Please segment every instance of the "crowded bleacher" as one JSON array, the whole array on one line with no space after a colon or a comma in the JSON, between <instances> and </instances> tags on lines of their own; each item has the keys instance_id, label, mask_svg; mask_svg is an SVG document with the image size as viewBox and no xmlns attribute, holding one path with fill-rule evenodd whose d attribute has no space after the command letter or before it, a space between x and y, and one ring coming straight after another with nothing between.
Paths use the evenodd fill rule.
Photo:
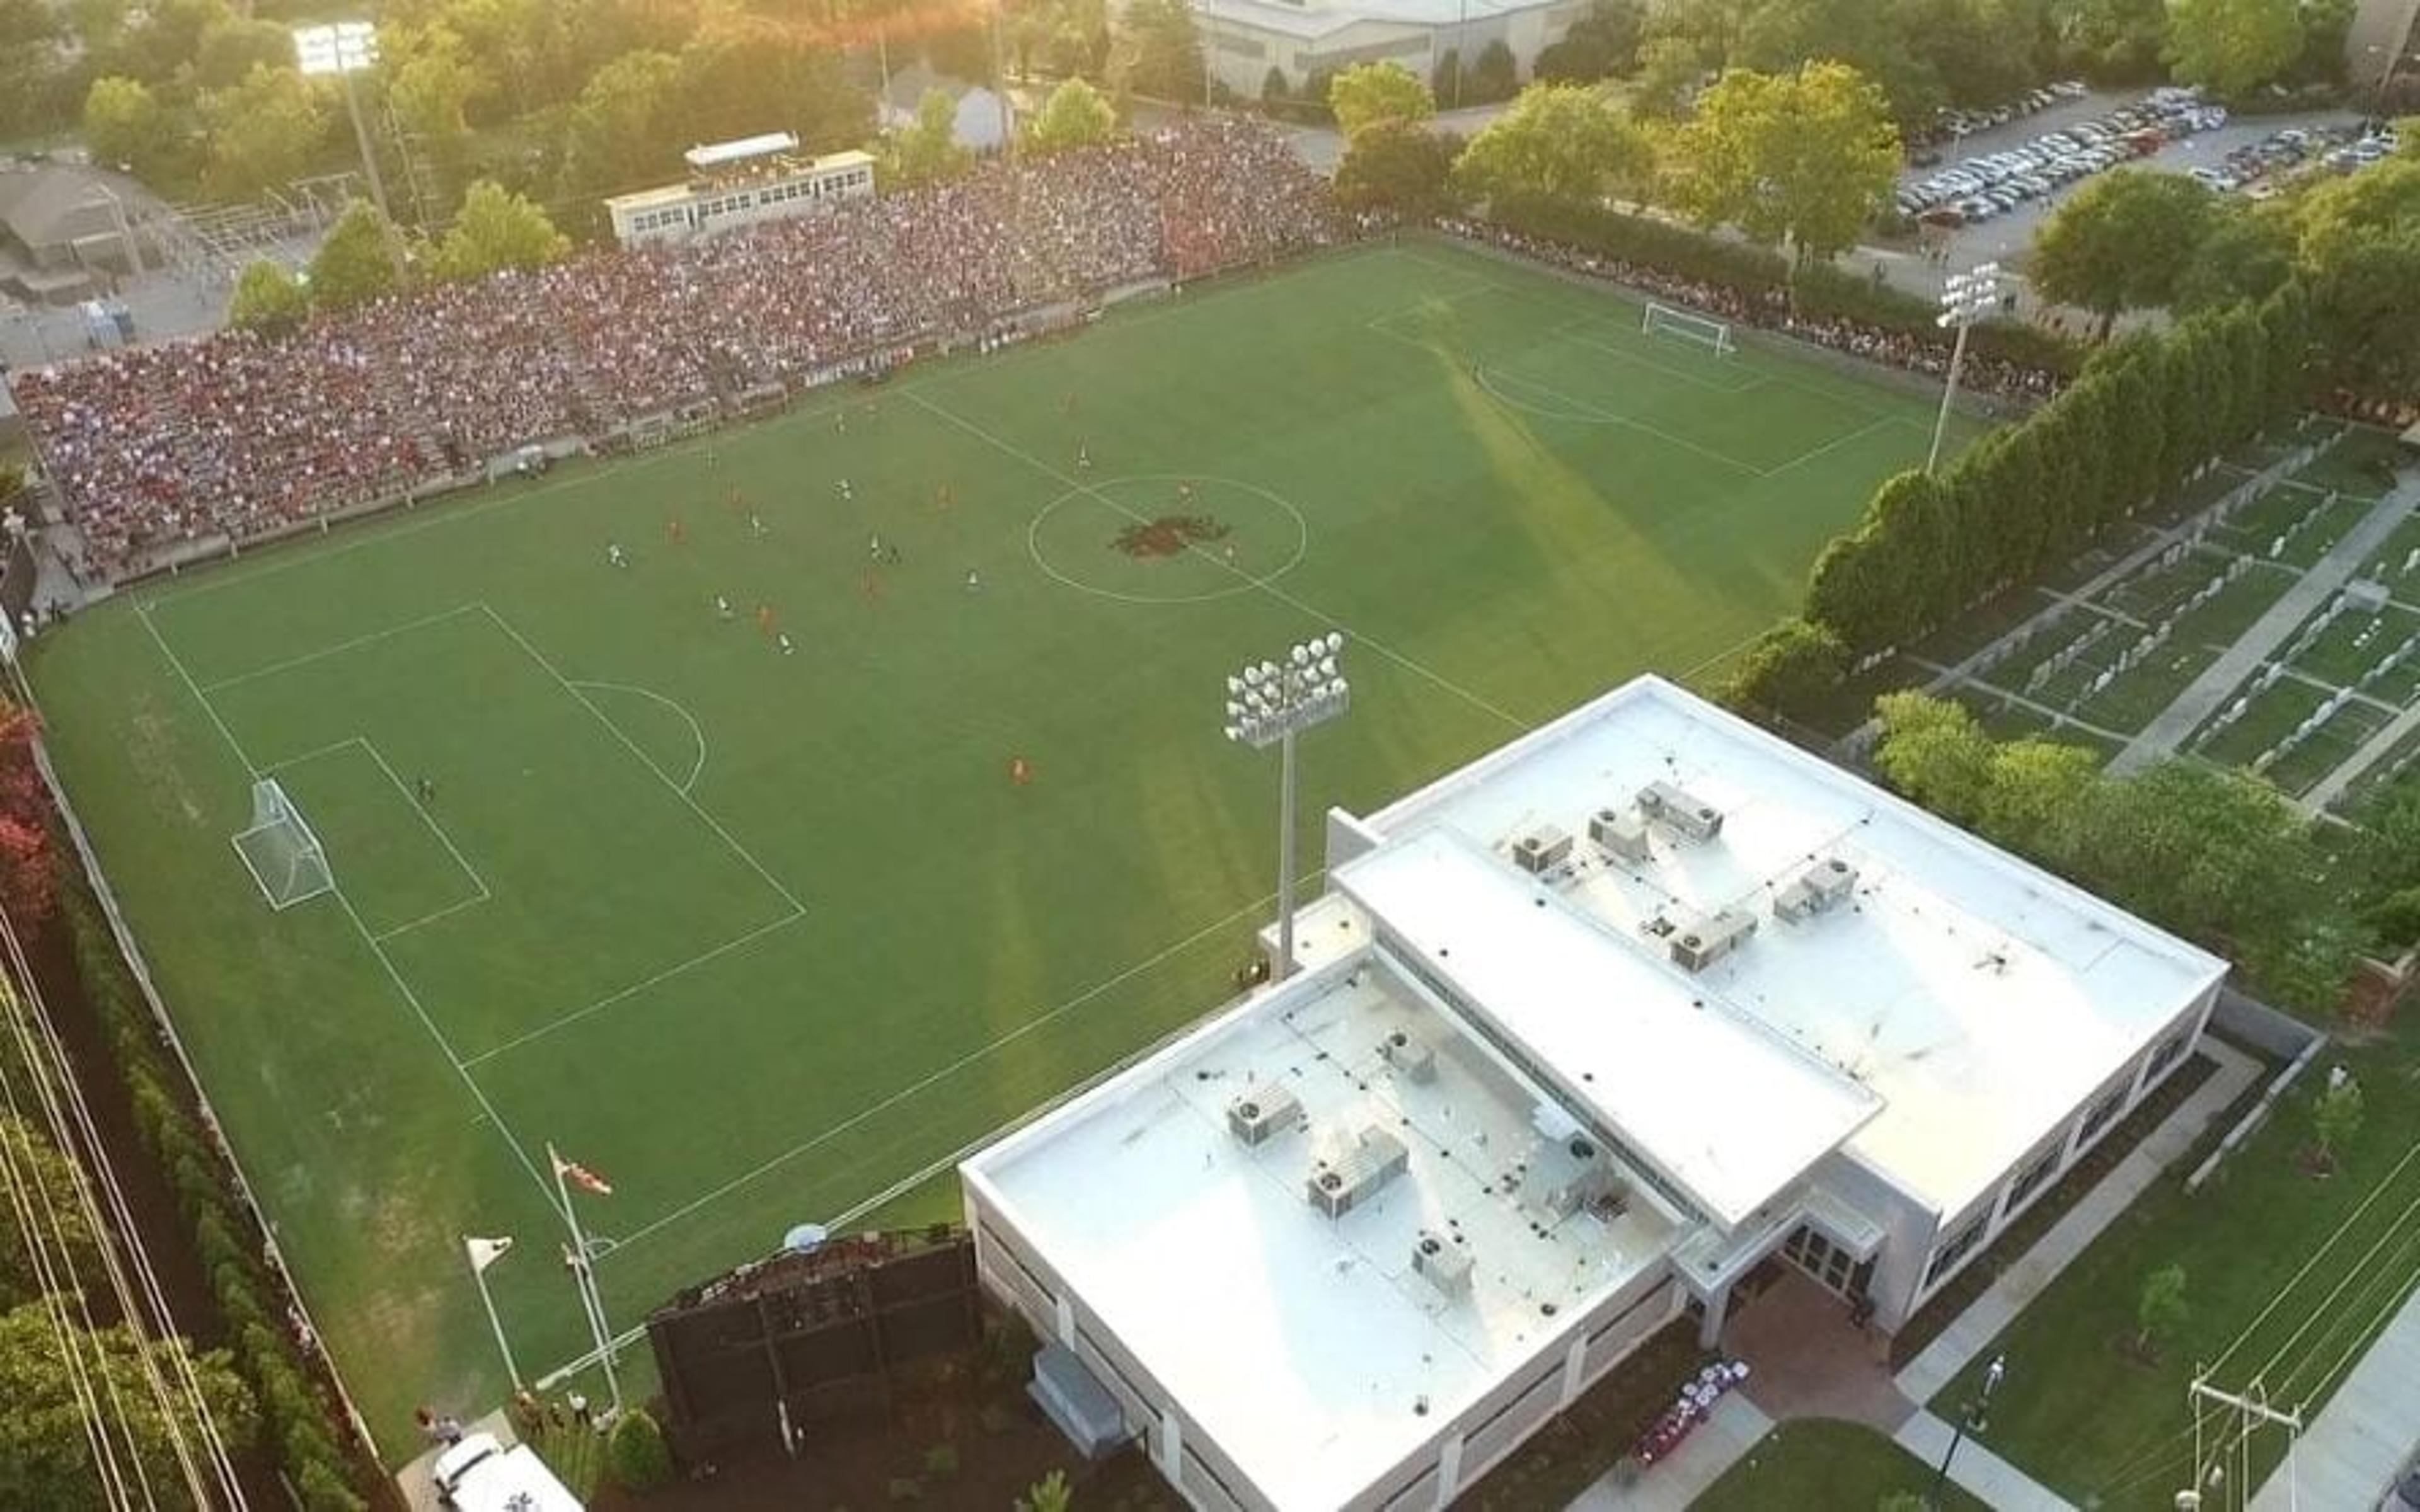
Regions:
<instances>
[{"instance_id":1,"label":"crowded bleacher","mask_svg":"<svg viewBox=\"0 0 2420 1512\"><path fill-rule=\"evenodd\" d=\"M1336 234L1322 189L1277 135L1248 122L1208 116L1118 145L1020 166L990 165L956 184L899 193L677 247L592 252L543 270L431 288L315 320L282 340L232 330L194 341L119 350L15 378L16 394L86 542L88 566L111 579L141 574L195 543L256 537L320 514L442 486L526 443L573 437L599 440L649 416L718 408L772 386L795 390L863 355L978 338L1016 316L1157 279L1187 279L1315 246Z\"/></svg>"}]
</instances>

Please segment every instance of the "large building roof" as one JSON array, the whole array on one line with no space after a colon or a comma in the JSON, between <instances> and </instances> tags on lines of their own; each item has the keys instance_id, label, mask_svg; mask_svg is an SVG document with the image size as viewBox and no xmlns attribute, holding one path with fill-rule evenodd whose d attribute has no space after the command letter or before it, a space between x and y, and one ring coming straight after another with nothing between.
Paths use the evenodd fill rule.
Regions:
<instances>
[{"instance_id":1,"label":"large building roof","mask_svg":"<svg viewBox=\"0 0 2420 1512\"><path fill-rule=\"evenodd\" d=\"M2002 1176L2226 969L2224 962L1656 678L1641 678L1361 821L1375 836L1403 837L1439 827L1499 853L1541 824L1580 835L1570 870L1545 886L1559 905L1612 928L1660 986L1668 1011L1697 1004L1784 1039L1879 1095L1883 1107L1846 1145L1901 1188L1952 1215ZM1652 827L1649 860L1621 861L1586 841L1589 816L1658 780L1673 784L1723 814L1721 832L1700 844ZM1729 907L1754 915L1760 927L1740 949L1694 974L1670 964L1666 944L1642 932L1656 918L1706 918ZM1775 917L1775 898L1815 866L1838 858L1856 873L1846 904L1795 924Z\"/></svg>"}]
</instances>

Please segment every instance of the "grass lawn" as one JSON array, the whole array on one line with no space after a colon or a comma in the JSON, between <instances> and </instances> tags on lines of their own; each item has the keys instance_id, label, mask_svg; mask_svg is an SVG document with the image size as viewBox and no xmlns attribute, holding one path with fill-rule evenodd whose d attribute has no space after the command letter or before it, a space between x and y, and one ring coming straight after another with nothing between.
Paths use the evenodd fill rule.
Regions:
<instances>
[{"instance_id":1,"label":"grass lawn","mask_svg":"<svg viewBox=\"0 0 2420 1512\"><path fill-rule=\"evenodd\" d=\"M2312 685L2288 677L2254 695L2242 717L2201 746L2197 752L2208 760L2225 764L2247 766L2287 736L2325 702L2327 694ZM2222 708L2228 706L2251 686L2247 684L2227 698Z\"/></svg>"},{"instance_id":2,"label":"grass lawn","mask_svg":"<svg viewBox=\"0 0 2420 1512\"><path fill-rule=\"evenodd\" d=\"M2386 726L2391 717L2366 703L2354 702L2346 704L2293 749L2278 759L2265 775L2282 791L2296 797L2309 791Z\"/></svg>"},{"instance_id":3,"label":"grass lawn","mask_svg":"<svg viewBox=\"0 0 2420 1512\"><path fill-rule=\"evenodd\" d=\"M2374 498L2385 492L2389 480L2381 466L2393 467L2401 453L2395 434L2370 425L2346 425L2344 435L2297 477L2319 487Z\"/></svg>"},{"instance_id":4,"label":"grass lawn","mask_svg":"<svg viewBox=\"0 0 2420 1512\"><path fill-rule=\"evenodd\" d=\"M1643 669L1687 678L1794 605L1808 563L1885 478L1924 455L1930 402L1758 346L1730 358L1644 335L1624 299L1435 244L1352 252L1107 318L1083 335L820 397L782 421L366 525L120 595L30 648L54 751L211 1097L339 1365L390 1453L409 1452L415 1402L471 1410L505 1393L458 1239L510 1233L524 1250L490 1273L517 1356L534 1376L575 1354L583 1330L556 1257L549 1141L615 1184L582 1204L613 1323L629 1326L679 1287L768 1250L793 1223L839 1219L1217 1004L1271 904L1273 764L1218 738L1220 680L1241 661L1332 625L1348 633L1353 715L1305 743L1302 838L1313 856L1326 804L1368 809ZM272 912L230 847L259 772L278 777L326 843L339 891Z\"/></svg>"},{"instance_id":5,"label":"grass lawn","mask_svg":"<svg viewBox=\"0 0 2420 1512\"><path fill-rule=\"evenodd\" d=\"M2372 578L2385 582L2397 597L2407 602L2420 602L2420 567L2406 571L2405 563L2415 550L2420 550L2420 517L2406 517L2390 534L2387 539L2355 574L2356 578Z\"/></svg>"},{"instance_id":6,"label":"grass lawn","mask_svg":"<svg viewBox=\"0 0 2420 1512\"><path fill-rule=\"evenodd\" d=\"M2293 662L2295 668L2315 677L2341 686L2351 685L2420 628L2420 614L2390 605L2381 614L2374 615L2350 609L2339 614ZM2392 699L2394 694L2381 689L2378 696Z\"/></svg>"},{"instance_id":7,"label":"grass lawn","mask_svg":"<svg viewBox=\"0 0 2420 1512\"><path fill-rule=\"evenodd\" d=\"M2176 618L2174 637L2181 640L2197 641L2222 648L2231 645L2294 585L2301 574L2257 564L2198 608Z\"/></svg>"},{"instance_id":8,"label":"grass lawn","mask_svg":"<svg viewBox=\"0 0 2420 1512\"><path fill-rule=\"evenodd\" d=\"M1693 1512L1763 1512L1779 1507L1837 1509L1840 1512L1870 1512L1884 1498L1900 1493L1925 1494L1935 1471L1872 1428L1861 1424L1827 1419L1807 1419L1777 1425L1693 1504ZM1938 1506L1955 1509L1982 1509L1986 1504L1952 1483L1945 1486Z\"/></svg>"},{"instance_id":9,"label":"grass lawn","mask_svg":"<svg viewBox=\"0 0 2420 1512\"><path fill-rule=\"evenodd\" d=\"M2319 1180L2304 1167L2319 1071L2288 1094L2273 1119L2197 1196L2182 1192L2181 1170L2162 1180L2118 1218L1978 1360L2005 1349L2009 1371L1993 1403L1991 1441L1997 1451L2080 1506L2162 1509L2191 1474L2193 1437L2185 1387L2198 1361L2229 1391L2260 1377L2271 1399L2315 1412L2420 1279L2420 1101L2410 1094L2420 1071L2420 1032L2408 1011L2393 1033L2325 1053L2319 1068L2344 1063L2365 1085L2366 1119L2334 1176ZM2146 1275L2172 1262L2185 1268L2190 1319L2151 1365L2120 1352ZM2255 1483L2283 1451L2274 1436L2255 1441ZM1936 1412L1962 1400L1974 1385L1971 1370L1934 1397Z\"/></svg>"}]
</instances>

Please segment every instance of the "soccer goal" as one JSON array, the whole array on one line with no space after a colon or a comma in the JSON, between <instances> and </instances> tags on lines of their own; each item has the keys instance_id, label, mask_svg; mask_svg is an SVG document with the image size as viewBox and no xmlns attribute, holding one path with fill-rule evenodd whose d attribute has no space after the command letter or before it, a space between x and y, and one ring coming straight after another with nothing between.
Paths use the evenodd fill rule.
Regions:
<instances>
[{"instance_id":1,"label":"soccer goal","mask_svg":"<svg viewBox=\"0 0 2420 1512\"><path fill-rule=\"evenodd\" d=\"M333 875L320 841L275 779L260 779L254 783L251 825L232 838L236 848L271 908L279 910L334 890Z\"/></svg>"},{"instance_id":2,"label":"soccer goal","mask_svg":"<svg viewBox=\"0 0 2420 1512\"><path fill-rule=\"evenodd\" d=\"M1736 349L1730 324L1701 315L1649 301L1643 312L1641 332L1648 335L1669 334L1705 346L1720 355L1731 355Z\"/></svg>"}]
</instances>

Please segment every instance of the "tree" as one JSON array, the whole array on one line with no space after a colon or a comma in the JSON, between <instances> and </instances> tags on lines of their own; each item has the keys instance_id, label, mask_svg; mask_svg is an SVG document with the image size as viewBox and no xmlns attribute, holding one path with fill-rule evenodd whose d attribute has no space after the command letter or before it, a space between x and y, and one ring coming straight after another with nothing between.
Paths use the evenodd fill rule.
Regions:
<instances>
[{"instance_id":1,"label":"tree","mask_svg":"<svg viewBox=\"0 0 2420 1512\"><path fill-rule=\"evenodd\" d=\"M1333 76L1326 96L1338 125L1348 141L1368 128L1386 123L1418 124L1435 116L1435 102L1428 85L1402 64L1391 60L1356 65Z\"/></svg>"},{"instance_id":2,"label":"tree","mask_svg":"<svg viewBox=\"0 0 2420 1512\"><path fill-rule=\"evenodd\" d=\"M293 69L256 64L239 85L204 95L201 108L210 131L206 177L213 193L231 198L249 198L294 180L308 167L323 141L328 118L323 93Z\"/></svg>"},{"instance_id":3,"label":"tree","mask_svg":"<svg viewBox=\"0 0 2420 1512\"><path fill-rule=\"evenodd\" d=\"M394 293L400 285L393 252L394 228L371 203L358 199L349 205L329 234L309 266L307 285L314 305L321 309L345 309Z\"/></svg>"},{"instance_id":4,"label":"tree","mask_svg":"<svg viewBox=\"0 0 2420 1512\"><path fill-rule=\"evenodd\" d=\"M2176 282L2170 306L2181 314L2222 307L2243 300L2263 301L2285 284L2294 271L2295 236L2288 219L2263 207L2232 199L2216 200L2198 242Z\"/></svg>"},{"instance_id":5,"label":"tree","mask_svg":"<svg viewBox=\"0 0 2420 1512\"><path fill-rule=\"evenodd\" d=\"M119 77L96 78L85 96L81 127L86 146L97 161L127 166L138 178L154 179L175 148L175 127L150 87L135 80Z\"/></svg>"},{"instance_id":6,"label":"tree","mask_svg":"<svg viewBox=\"0 0 2420 1512\"><path fill-rule=\"evenodd\" d=\"M1333 184L1338 202L1347 210L1389 212L1422 222L1452 208L1451 174L1460 145L1455 137L1396 120L1371 127L1349 138Z\"/></svg>"},{"instance_id":7,"label":"tree","mask_svg":"<svg viewBox=\"0 0 2420 1512\"><path fill-rule=\"evenodd\" d=\"M1886 693L1876 702L1875 712L1883 733L1873 753L1877 768L1891 785L1918 804L1958 824L1971 825L1985 810L1991 789L1995 754L1992 742L1963 705L1918 692Z\"/></svg>"},{"instance_id":8,"label":"tree","mask_svg":"<svg viewBox=\"0 0 2420 1512\"><path fill-rule=\"evenodd\" d=\"M913 187L946 181L963 175L972 162L971 154L957 142L955 131L957 102L945 89L928 88L920 99L912 120L885 133L878 146L880 182L890 187Z\"/></svg>"},{"instance_id":9,"label":"tree","mask_svg":"<svg viewBox=\"0 0 2420 1512\"><path fill-rule=\"evenodd\" d=\"M1116 131L1115 113L1107 100L1092 85L1081 78L1063 81L1027 125L1027 145L1034 151L1044 155L1107 143Z\"/></svg>"},{"instance_id":10,"label":"tree","mask_svg":"<svg viewBox=\"0 0 2420 1512\"><path fill-rule=\"evenodd\" d=\"M0 1112L0 1167L10 1171L26 1199L41 1216L36 1228L46 1236L44 1253L54 1266L64 1260L69 1272L54 1283L62 1288L76 1282L99 1285L99 1244L80 1203L77 1175L66 1156L45 1136L16 1117ZM0 1310L12 1309L41 1296L46 1288L23 1226L15 1222L0 1227ZM54 1233L60 1249L47 1247Z\"/></svg>"},{"instance_id":11,"label":"tree","mask_svg":"<svg viewBox=\"0 0 2420 1512\"><path fill-rule=\"evenodd\" d=\"M1663 120L1679 118L1695 98L1709 70L1699 43L1672 35L1651 37L1640 48L1638 72L1631 86L1631 108L1642 117Z\"/></svg>"},{"instance_id":12,"label":"tree","mask_svg":"<svg viewBox=\"0 0 2420 1512\"><path fill-rule=\"evenodd\" d=\"M2170 306L2214 219L2213 196L2209 190L2184 174L2126 169L2092 177L2068 196L2038 232L2028 267L2033 282L2046 297L2097 313L2104 338L2121 310Z\"/></svg>"},{"instance_id":13,"label":"tree","mask_svg":"<svg viewBox=\"0 0 2420 1512\"><path fill-rule=\"evenodd\" d=\"M469 188L456 220L433 253L430 273L439 280L466 283L505 269L530 270L556 261L569 253L570 240L555 227L543 209L521 195L508 193L491 180L481 180Z\"/></svg>"},{"instance_id":14,"label":"tree","mask_svg":"<svg viewBox=\"0 0 2420 1512\"><path fill-rule=\"evenodd\" d=\"M696 32L678 49L679 75L675 97L680 124L675 141L663 144L667 150L681 143L740 137L778 126L795 132L813 150L859 146L873 135L874 100L846 77L839 52L818 44L811 33L785 21L736 7L707 7Z\"/></svg>"},{"instance_id":15,"label":"tree","mask_svg":"<svg viewBox=\"0 0 2420 1512\"><path fill-rule=\"evenodd\" d=\"M1839 683L1849 666L1846 648L1829 628L1802 618L1791 618L1767 630L1745 649L1716 692L1720 702L1736 709L1800 717Z\"/></svg>"},{"instance_id":16,"label":"tree","mask_svg":"<svg viewBox=\"0 0 2420 1512\"><path fill-rule=\"evenodd\" d=\"M2167 34L2166 0L2053 0L2047 21L2063 60L2072 60L2081 70L2103 82L2114 84L2148 81L2158 76Z\"/></svg>"},{"instance_id":17,"label":"tree","mask_svg":"<svg viewBox=\"0 0 2420 1512\"><path fill-rule=\"evenodd\" d=\"M230 15L210 24L202 31L194 64L195 81L207 89L234 87L247 78L254 68L293 69L297 62L292 32L283 24Z\"/></svg>"},{"instance_id":18,"label":"tree","mask_svg":"<svg viewBox=\"0 0 2420 1512\"><path fill-rule=\"evenodd\" d=\"M2186 1274L2181 1265L2171 1264L2149 1274L2139 1294L2135 1318L2136 1329L2133 1345L2138 1355L2148 1360L2157 1360L2161 1347L2175 1338L2191 1318L2186 1293Z\"/></svg>"},{"instance_id":19,"label":"tree","mask_svg":"<svg viewBox=\"0 0 2420 1512\"><path fill-rule=\"evenodd\" d=\"M571 111L566 150L566 177L578 190L594 191L635 184L668 174L676 163L670 120L682 75L681 60L662 52L636 52L613 59L587 81Z\"/></svg>"},{"instance_id":20,"label":"tree","mask_svg":"<svg viewBox=\"0 0 2420 1512\"><path fill-rule=\"evenodd\" d=\"M1481 51L1463 83L1461 102L1465 104L1490 103L1512 98L1519 87L1517 63L1509 46L1500 37L1490 41Z\"/></svg>"},{"instance_id":21,"label":"tree","mask_svg":"<svg viewBox=\"0 0 2420 1512\"><path fill-rule=\"evenodd\" d=\"M1855 239L1895 183L1901 160L1897 133L1882 93L1851 68L1826 62L1808 65L1792 76L1730 70L1699 97L1696 113L1675 134L1676 187L1682 207L1703 224L1732 224L1757 242L1791 247L1795 265L1826 261Z\"/></svg>"},{"instance_id":22,"label":"tree","mask_svg":"<svg viewBox=\"0 0 2420 1512\"><path fill-rule=\"evenodd\" d=\"M2420 386L2420 162L2398 158L2321 185L2304 195L2295 218L2298 233L2296 258L2307 294L2311 343L2333 382L2366 393L2409 393Z\"/></svg>"},{"instance_id":23,"label":"tree","mask_svg":"<svg viewBox=\"0 0 2420 1512\"><path fill-rule=\"evenodd\" d=\"M1540 51L1533 65L1536 79L1548 82L1589 83L1632 72L1637 68L1648 13L1642 0L1592 0L1588 15L1571 23L1562 39Z\"/></svg>"},{"instance_id":24,"label":"tree","mask_svg":"<svg viewBox=\"0 0 2420 1512\"><path fill-rule=\"evenodd\" d=\"M1645 178L1652 161L1645 135L1599 90L1577 85L1544 84L1524 89L1510 110L1494 119L1472 139L1455 165L1456 177L1466 190L1479 194L1525 192L1578 199L1594 199L1613 185L1635 186Z\"/></svg>"},{"instance_id":25,"label":"tree","mask_svg":"<svg viewBox=\"0 0 2420 1512\"><path fill-rule=\"evenodd\" d=\"M441 200L450 205L450 190L463 181L470 162L472 140L469 113L473 101L491 92L493 81L472 64L458 34L440 24L411 33L395 42L396 51L388 54L393 70L388 80L388 100L397 118L427 155L442 182Z\"/></svg>"},{"instance_id":26,"label":"tree","mask_svg":"<svg viewBox=\"0 0 2420 1512\"><path fill-rule=\"evenodd\" d=\"M2322 1091L2313 1105L2313 1124L2318 1162L2323 1170L2334 1170L2337 1156L2357 1137L2364 1115L2363 1097L2359 1083L2349 1076Z\"/></svg>"},{"instance_id":27,"label":"tree","mask_svg":"<svg viewBox=\"0 0 2420 1512\"><path fill-rule=\"evenodd\" d=\"M1009 37L1018 73L1031 75L1037 57L1047 71L1056 74L1098 76L1109 50L1109 28L1105 0L1024 0L1009 8Z\"/></svg>"},{"instance_id":28,"label":"tree","mask_svg":"<svg viewBox=\"0 0 2420 1512\"><path fill-rule=\"evenodd\" d=\"M605 1447L612 1478L628 1490L643 1494L669 1483L674 1471L671 1456L659 1425L645 1410L634 1408L622 1413L613 1424Z\"/></svg>"},{"instance_id":29,"label":"tree","mask_svg":"<svg viewBox=\"0 0 2420 1512\"><path fill-rule=\"evenodd\" d=\"M237 328L281 335L298 326L309 310L310 297L295 275L282 264L261 259L246 266L238 279L228 306L228 322Z\"/></svg>"},{"instance_id":30,"label":"tree","mask_svg":"<svg viewBox=\"0 0 2420 1512\"><path fill-rule=\"evenodd\" d=\"M2088 815L2100 780L2101 757L2091 749L2040 738L2028 738L1999 745L1993 752L1977 827L1997 843L2035 856L2066 858L2088 832Z\"/></svg>"},{"instance_id":31,"label":"tree","mask_svg":"<svg viewBox=\"0 0 2420 1512\"><path fill-rule=\"evenodd\" d=\"M95 1473L77 1373L73 1374L53 1313L42 1304L28 1304L0 1316L0 1399L8 1402L6 1431L0 1433L0 1505L46 1508L50 1512L95 1512L112 1503ZM114 1399L113 1422L126 1425L116 1452L132 1451L134 1462L153 1487L178 1484L178 1461L167 1421L145 1381L142 1343L121 1327L87 1332L70 1321L66 1339L85 1369L101 1378L90 1384ZM181 1339L151 1345L155 1350L189 1353L206 1402L224 1440L240 1454L256 1433L256 1417L251 1397L221 1351L194 1354ZM180 1427L188 1443L198 1440L200 1424L188 1418ZM174 1409L181 1415L191 1411L180 1398Z\"/></svg>"},{"instance_id":32,"label":"tree","mask_svg":"<svg viewBox=\"0 0 2420 1512\"><path fill-rule=\"evenodd\" d=\"M1121 64L1116 71L1125 87L1139 95L1189 105L1205 100L1204 53L1187 0L1133 0L1125 8L1115 48Z\"/></svg>"},{"instance_id":33,"label":"tree","mask_svg":"<svg viewBox=\"0 0 2420 1512\"><path fill-rule=\"evenodd\" d=\"M2304 42L2299 0L2169 0L2165 54L2177 81L2204 87L2223 99L2238 99L2282 75L2301 54Z\"/></svg>"}]
</instances>

